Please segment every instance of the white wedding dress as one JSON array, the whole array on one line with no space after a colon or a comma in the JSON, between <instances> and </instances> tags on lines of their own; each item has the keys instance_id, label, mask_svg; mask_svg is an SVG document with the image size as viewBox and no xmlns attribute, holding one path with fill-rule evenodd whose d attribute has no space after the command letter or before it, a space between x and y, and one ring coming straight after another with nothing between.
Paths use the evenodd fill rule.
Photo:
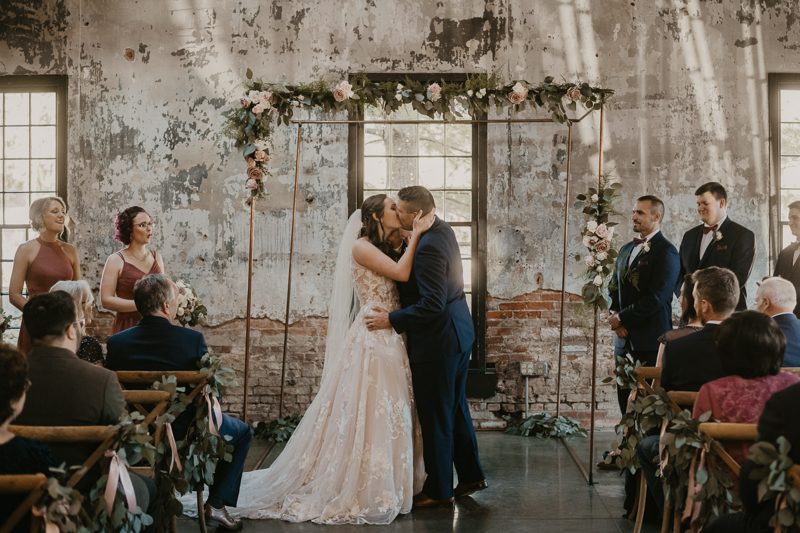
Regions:
<instances>
[{"instance_id":1,"label":"white wedding dress","mask_svg":"<svg viewBox=\"0 0 800 533\"><path fill-rule=\"evenodd\" d=\"M325 363L320 389L282 453L268 469L244 473L237 507L228 509L233 517L281 519L294 522L309 521L324 524L390 524L398 514L411 511L413 495L421 491L425 476L422 455L422 443L414 405L410 371L404 339L392 329L368 331L363 316L377 306L391 312L399 308L398 291L393 281L357 264L350 253L357 234L352 226L353 219L361 220L358 210L353 216L343 239L336 279L337 285L332 304ZM343 310L337 303L337 291L349 301L353 288L361 310L349 302ZM187 514L196 514L196 499L188 495L181 499ZM337 328L342 332L337 340Z\"/></svg>"}]
</instances>

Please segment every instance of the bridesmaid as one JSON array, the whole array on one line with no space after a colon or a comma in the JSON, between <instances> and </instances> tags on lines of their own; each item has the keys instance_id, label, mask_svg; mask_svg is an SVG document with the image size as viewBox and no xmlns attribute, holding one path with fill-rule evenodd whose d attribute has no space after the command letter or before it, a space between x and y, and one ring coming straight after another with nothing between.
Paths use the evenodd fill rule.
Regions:
<instances>
[{"instance_id":1,"label":"bridesmaid","mask_svg":"<svg viewBox=\"0 0 800 533\"><path fill-rule=\"evenodd\" d=\"M111 334L115 334L135 326L142 317L136 309L133 299L133 287L138 280L150 274L163 273L164 268L161 255L156 251L146 249L152 236L154 224L148 213L140 206L132 206L118 213L115 224L116 228L116 239L128 247L110 256L106 262L101 282L101 302L104 308L116 312Z\"/></svg>"},{"instance_id":2,"label":"bridesmaid","mask_svg":"<svg viewBox=\"0 0 800 533\"><path fill-rule=\"evenodd\" d=\"M57 281L80 279L80 266L77 251L75 247L58 239L59 235L65 233L67 220L66 205L60 197L45 197L36 200L31 205L29 213L31 227L40 236L23 244L16 250L9 287L9 299L11 304L21 311L30 297L48 292ZM26 356L31 350L30 338L23 322L20 330L17 347ZM23 293L23 285L27 286L27 298Z\"/></svg>"}]
</instances>

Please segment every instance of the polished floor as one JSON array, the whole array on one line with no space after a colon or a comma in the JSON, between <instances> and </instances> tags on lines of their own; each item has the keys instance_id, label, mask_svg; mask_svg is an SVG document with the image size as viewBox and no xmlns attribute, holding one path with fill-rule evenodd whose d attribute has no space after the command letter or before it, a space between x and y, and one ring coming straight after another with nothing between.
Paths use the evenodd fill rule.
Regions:
<instances>
[{"instance_id":1,"label":"polished floor","mask_svg":"<svg viewBox=\"0 0 800 533\"><path fill-rule=\"evenodd\" d=\"M289 532L294 533L317 532L327 528L339 533L378 531L388 533L415 532L492 532L509 533L523 531L565 533L622 533L633 531L633 523L622 517L623 482L618 472L595 472L593 486L589 486L567 450L558 440L546 440L513 436L498 432L478 432L478 441L482 462L491 486L486 490L458 501L454 510L429 509L417 510L400 517L388 526L322 526L309 523L298 524L269 520L245 521L243 533ZM586 465L588 460L589 438L570 438L570 444ZM615 439L612 430L598 430L595 445L597 456ZM182 518L179 522L179 533L195 533L199 531L196 521ZM254 464L260 454L260 448L251 449L250 465ZM644 533L659 532L661 527L645 524ZM279 451L277 447L266 460L267 465Z\"/></svg>"}]
</instances>

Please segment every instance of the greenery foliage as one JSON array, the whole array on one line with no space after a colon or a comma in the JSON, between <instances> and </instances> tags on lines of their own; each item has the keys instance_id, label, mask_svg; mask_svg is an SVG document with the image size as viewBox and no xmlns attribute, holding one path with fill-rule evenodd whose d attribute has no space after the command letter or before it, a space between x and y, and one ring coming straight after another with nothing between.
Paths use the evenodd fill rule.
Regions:
<instances>
[{"instance_id":1,"label":"greenery foliage","mask_svg":"<svg viewBox=\"0 0 800 533\"><path fill-rule=\"evenodd\" d=\"M254 431L254 437L260 438L279 443L288 441L296 429L302 419L302 415L294 413L287 417L281 418L268 422L262 422L257 425Z\"/></svg>"},{"instance_id":2,"label":"greenery foliage","mask_svg":"<svg viewBox=\"0 0 800 533\"><path fill-rule=\"evenodd\" d=\"M640 465L637 454L637 450L643 439L653 431L661 426L664 420L673 420L674 412L669 403L669 397L664 388L656 387L653 394L648 395L638 394L636 398L631 404L630 410L623 415L620 423L616 427L617 432L623 434L622 444L620 448L620 454L614 457L608 456L605 461L610 463L612 459L620 469L627 469L634 474Z\"/></svg>"},{"instance_id":3,"label":"greenery foliage","mask_svg":"<svg viewBox=\"0 0 800 533\"><path fill-rule=\"evenodd\" d=\"M792 445L783 437L778 437L777 442L777 449L772 443L764 441L758 442L751 446L749 459L760 466L751 472L751 479L759 481L758 489L759 501L765 501L780 498L775 516L770 520L770 526L775 527L779 524L789 532L800 532L800 488L792 486L789 481L790 471L795 465L789 455Z\"/></svg>"},{"instance_id":4,"label":"greenery foliage","mask_svg":"<svg viewBox=\"0 0 800 533\"><path fill-rule=\"evenodd\" d=\"M532 415L518 425L512 425L512 416L503 417L509 422L506 433L524 436L534 436L540 438L544 438L574 436L581 436L585 437L587 434L586 430L580 426L580 422L568 416L564 416L554 417L548 413L544 412L543 413Z\"/></svg>"},{"instance_id":5,"label":"greenery foliage","mask_svg":"<svg viewBox=\"0 0 800 533\"><path fill-rule=\"evenodd\" d=\"M84 497L75 489L66 487L66 481L79 467L74 467L67 469L63 463L59 468L50 468L51 476L46 490L34 506L36 514L44 517L45 521L56 525L62 531L80 533L88 533L93 524L93 520L83 507Z\"/></svg>"}]
</instances>

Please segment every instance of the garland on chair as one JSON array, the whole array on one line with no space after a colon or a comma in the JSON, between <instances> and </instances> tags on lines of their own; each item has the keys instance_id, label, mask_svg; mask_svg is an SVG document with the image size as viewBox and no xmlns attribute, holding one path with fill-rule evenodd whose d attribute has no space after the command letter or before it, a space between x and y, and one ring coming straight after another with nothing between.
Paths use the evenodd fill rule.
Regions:
<instances>
[{"instance_id":1,"label":"garland on chair","mask_svg":"<svg viewBox=\"0 0 800 533\"><path fill-rule=\"evenodd\" d=\"M59 468L49 468L51 474L47 488L31 510L33 515L42 518L46 524L55 524L60 531L68 531L78 533L89 533L94 522L83 507L84 498L82 494L73 488L67 488L66 482L80 466L66 468L64 462Z\"/></svg>"},{"instance_id":2,"label":"garland on chair","mask_svg":"<svg viewBox=\"0 0 800 533\"><path fill-rule=\"evenodd\" d=\"M265 193L264 178L269 175L270 147L274 127L281 124L288 125L296 110L312 110L324 113L335 112L347 112L356 116L366 107L376 108L388 114L408 104L421 115L450 122L464 118L478 119L487 117L492 109L499 117L509 106L515 113L528 107L544 109L556 123L568 121L567 111L578 112L578 103L586 110L598 110L607 105L615 106L614 91L578 81L559 83L550 75L537 85L521 80L505 83L498 73L469 75L466 82L449 82L434 78L422 83L402 75L391 81L374 82L364 73L353 74L348 79L335 84L323 79L307 83L265 82L255 77L248 67L246 74L245 90L233 109L221 114L225 119L223 133L234 140L234 145L247 161L248 166L246 187L253 197L260 197Z\"/></svg>"},{"instance_id":3,"label":"garland on chair","mask_svg":"<svg viewBox=\"0 0 800 533\"><path fill-rule=\"evenodd\" d=\"M761 467L751 471L751 479L759 481L758 488L759 502L775 499L776 513L771 519L769 525L775 528L776 532L785 527L787 532L800 532L800 489L790 483L790 478L796 475L797 468L789 455L791 448L790 442L782 436L777 439L777 448L771 442L762 441L751 445L749 459Z\"/></svg>"}]
</instances>

